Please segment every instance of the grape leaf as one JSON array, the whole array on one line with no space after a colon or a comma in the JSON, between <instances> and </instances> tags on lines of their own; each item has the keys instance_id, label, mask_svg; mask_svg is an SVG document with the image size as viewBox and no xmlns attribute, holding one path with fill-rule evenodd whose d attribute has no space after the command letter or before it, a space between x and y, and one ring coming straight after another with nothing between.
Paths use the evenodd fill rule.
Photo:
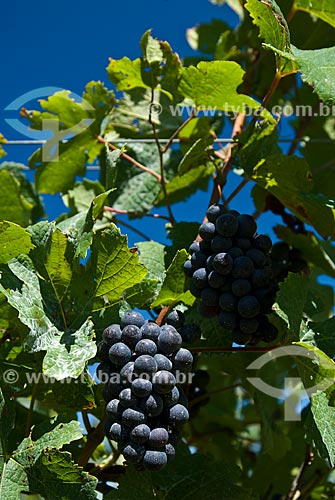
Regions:
<instances>
[{"instance_id":1,"label":"grape leaf","mask_svg":"<svg viewBox=\"0 0 335 500\"><path fill-rule=\"evenodd\" d=\"M8 437L10 433L14 427L15 421L15 415L14 402L11 398L7 396L6 392L0 389L0 475L2 474L3 466L4 468L5 458L8 453Z\"/></svg>"},{"instance_id":2,"label":"grape leaf","mask_svg":"<svg viewBox=\"0 0 335 500\"><path fill-rule=\"evenodd\" d=\"M204 162L208 156L206 149L213 144L214 137L210 136L205 136L196 140L188 150L183 157L179 164L178 168L178 172L181 176L186 173L191 169L196 168Z\"/></svg>"},{"instance_id":3,"label":"grape leaf","mask_svg":"<svg viewBox=\"0 0 335 500\"><path fill-rule=\"evenodd\" d=\"M141 60L142 59L138 58L132 61L128 57L124 57L120 60L117 60L110 58L108 67L107 68L108 75L113 84L115 84L117 90L130 90L136 88L149 88L149 86L144 83L142 79L141 70Z\"/></svg>"},{"instance_id":4,"label":"grape leaf","mask_svg":"<svg viewBox=\"0 0 335 500\"><path fill-rule=\"evenodd\" d=\"M139 250L139 262L145 266L148 271L147 277L150 278L156 279L161 282L162 282L165 276L165 271L164 256L165 246L157 242L151 241L149 242L141 242L134 244Z\"/></svg>"},{"instance_id":5,"label":"grape leaf","mask_svg":"<svg viewBox=\"0 0 335 500\"><path fill-rule=\"evenodd\" d=\"M295 0L293 7L295 9L304 11L308 13L321 19L335 28L335 6L333 0L313 0L313 3L309 0Z\"/></svg>"},{"instance_id":6,"label":"grape leaf","mask_svg":"<svg viewBox=\"0 0 335 500\"><path fill-rule=\"evenodd\" d=\"M179 91L186 97L192 100L197 108L209 108L216 111L221 110L225 112L231 111L235 113L243 112L247 109L258 109L261 105L252 98L246 95L238 93L236 89L243 81L244 71L238 63L230 61L218 61L206 62L202 61L196 67L192 66L183 69L179 87ZM273 121L271 114L263 110L263 115Z\"/></svg>"},{"instance_id":7,"label":"grape leaf","mask_svg":"<svg viewBox=\"0 0 335 500\"><path fill-rule=\"evenodd\" d=\"M30 216L33 206L34 205L24 198L20 191L20 184L13 174L12 174L6 170L0 170L0 198L1 202L0 207L0 219L9 221L26 227L30 222Z\"/></svg>"},{"instance_id":8,"label":"grape leaf","mask_svg":"<svg viewBox=\"0 0 335 500\"><path fill-rule=\"evenodd\" d=\"M127 290L141 281L147 273L146 269L139 261L137 252L133 253L128 248L126 236L122 235L115 225L111 225L110 229L98 233L93 237L92 252L92 265L95 270L96 284L95 293L94 311L108 307L119 301Z\"/></svg>"},{"instance_id":9,"label":"grape leaf","mask_svg":"<svg viewBox=\"0 0 335 500\"><path fill-rule=\"evenodd\" d=\"M63 201L66 206L70 209L73 214L86 211L89 209L92 202L94 198L105 191L103 185L98 181L93 181L89 179L83 179L83 181L75 184L73 188L69 190L66 194L62 196Z\"/></svg>"},{"instance_id":10,"label":"grape leaf","mask_svg":"<svg viewBox=\"0 0 335 500\"><path fill-rule=\"evenodd\" d=\"M167 270L165 278L158 296L152 304L152 308L162 305L167 305L172 306L179 302L183 302L188 305L192 305L194 298L186 288L186 278L183 269L183 265L188 257L186 250L179 250L176 254L171 264Z\"/></svg>"},{"instance_id":11,"label":"grape leaf","mask_svg":"<svg viewBox=\"0 0 335 500\"><path fill-rule=\"evenodd\" d=\"M290 33L287 23L277 3L273 0L247 0L245 7L249 12L255 24L259 27L260 33L260 37L265 40L266 43L284 52L291 52ZM288 60L278 52L276 55L277 68L282 76L290 73L296 71L296 66L294 60Z\"/></svg>"},{"instance_id":12,"label":"grape leaf","mask_svg":"<svg viewBox=\"0 0 335 500\"><path fill-rule=\"evenodd\" d=\"M308 283L308 278L304 275L296 273L289 273L284 282L279 284L279 291L277 294L275 309L278 315L286 322L292 333L295 337L299 337L300 326L307 295Z\"/></svg>"},{"instance_id":13,"label":"grape leaf","mask_svg":"<svg viewBox=\"0 0 335 500\"><path fill-rule=\"evenodd\" d=\"M313 346L317 347L321 350L331 358L334 358L335 354L335 341L334 337L335 317L333 317L323 322L313 323L315 322L309 322L305 327L301 329L300 336L300 340L305 344L309 344Z\"/></svg>"},{"instance_id":14,"label":"grape leaf","mask_svg":"<svg viewBox=\"0 0 335 500\"><path fill-rule=\"evenodd\" d=\"M68 377L78 377L85 367L87 361L96 355L96 345L93 339L93 324L88 320L81 326L79 330L73 333L59 331L46 314L44 310L38 277L29 263L13 259L7 266L18 279L20 284L19 290L17 284L3 275L0 280L0 289L10 304L19 311L19 319L31 329L26 342L27 349L31 352L46 351L43 363L44 373L59 380Z\"/></svg>"},{"instance_id":15,"label":"grape leaf","mask_svg":"<svg viewBox=\"0 0 335 500\"><path fill-rule=\"evenodd\" d=\"M13 223L9 222L0 222L0 263L6 263L14 257L18 256L22 253L28 254L29 252L34 246L31 241L31 235L21 227Z\"/></svg>"},{"instance_id":16,"label":"grape leaf","mask_svg":"<svg viewBox=\"0 0 335 500\"><path fill-rule=\"evenodd\" d=\"M80 467L71 462L71 455L67 453L62 453L58 451L63 445L82 438L78 421L73 421L69 423L61 424L35 441L29 437L24 439L5 465L0 486L0 497L10 500L21 500L21 492L29 493L30 491L39 493L53 500L58 500L60 496L69 498L68 493L72 491L71 498L80 497L84 494L87 499L92 500L97 498L95 491L96 479L83 472ZM49 482L54 484L51 492Z\"/></svg>"}]
</instances>

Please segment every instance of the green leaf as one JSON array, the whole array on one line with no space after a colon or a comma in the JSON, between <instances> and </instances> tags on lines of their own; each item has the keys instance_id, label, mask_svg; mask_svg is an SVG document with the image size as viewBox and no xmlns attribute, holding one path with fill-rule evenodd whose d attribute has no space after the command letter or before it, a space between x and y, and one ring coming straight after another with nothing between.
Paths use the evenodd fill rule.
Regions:
<instances>
[{"instance_id":1,"label":"green leaf","mask_svg":"<svg viewBox=\"0 0 335 500\"><path fill-rule=\"evenodd\" d=\"M92 202L94 198L105 191L103 186L97 181L93 181L89 179L83 179L83 181L75 184L73 188L69 190L66 194L62 196L63 201L66 206L70 209L73 214L85 211L89 209Z\"/></svg>"},{"instance_id":2,"label":"green leaf","mask_svg":"<svg viewBox=\"0 0 335 500\"><path fill-rule=\"evenodd\" d=\"M243 19L244 15L244 11L239 0L210 0L211 3L220 6L226 3L227 3L232 10L236 12L236 14L241 18L239 19Z\"/></svg>"},{"instance_id":3,"label":"green leaf","mask_svg":"<svg viewBox=\"0 0 335 500\"><path fill-rule=\"evenodd\" d=\"M204 162L208 157L207 148L213 144L214 137L210 136L207 136L197 139L188 150L180 162L178 168L178 172L180 176L186 173L191 169L196 168Z\"/></svg>"},{"instance_id":4,"label":"green leaf","mask_svg":"<svg viewBox=\"0 0 335 500\"><path fill-rule=\"evenodd\" d=\"M139 262L145 266L148 271L148 278L156 279L162 282L165 276L165 269L164 256L165 248L162 244L152 241L148 242L141 242L134 244L139 250Z\"/></svg>"},{"instance_id":5,"label":"green leaf","mask_svg":"<svg viewBox=\"0 0 335 500\"><path fill-rule=\"evenodd\" d=\"M309 322L306 327L301 329L300 336L300 340L305 344L309 344L316 347L326 353L330 358L334 358L335 354L335 341L334 336L335 320L335 316L325 321L316 323Z\"/></svg>"},{"instance_id":6,"label":"green leaf","mask_svg":"<svg viewBox=\"0 0 335 500\"><path fill-rule=\"evenodd\" d=\"M263 160L253 169L252 178L256 183L279 199L283 205L291 210L296 214L298 218L314 226L317 231L324 237L330 236L333 237L335 232L335 210L324 205L323 201L318 198L318 194L313 192L313 183L311 171L306 161L302 158L290 156L274 155ZM306 194L314 193L316 197L309 198Z\"/></svg>"},{"instance_id":7,"label":"green leaf","mask_svg":"<svg viewBox=\"0 0 335 500\"><path fill-rule=\"evenodd\" d=\"M39 493L47 498L54 500L61 498L73 498L78 497L92 500L97 498L95 491L96 480L71 461L71 455L67 453L62 453L58 451L63 445L82 438L78 421L74 421L66 424L60 424L51 431L34 441L29 437L24 439L5 466L1 480L0 491L0 497L10 500L20 500L22 491L28 493ZM49 488L51 483L54 488Z\"/></svg>"},{"instance_id":8,"label":"green leaf","mask_svg":"<svg viewBox=\"0 0 335 500\"><path fill-rule=\"evenodd\" d=\"M31 235L27 232L21 227L16 224L9 222L0 222L0 263L4 264L13 258L23 253L27 255L34 246L31 241Z\"/></svg>"},{"instance_id":9,"label":"green leaf","mask_svg":"<svg viewBox=\"0 0 335 500\"><path fill-rule=\"evenodd\" d=\"M14 403L12 399L8 397L6 393L0 389L0 476L2 473L4 465L8 452L8 437L14 427L15 420L15 416Z\"/></svg>"},{"instance_id":10,"label":"green leaf","mask_svg":"<svg viewBox=\"0 0 335 500\"><path fill-rule=\"evenodd\" d=\"M335 28L335 6L333 0L313 0L313 3L309 0L294 0L294 9L301 10L306 12L321 19Z\"/></svg>"},{"instance_id":11,"label":"green leaf","mask_svg":"<svg viewBox=\"0 0 335 500\"><path fill-rule=\"evenodd\" d=\"M312 86L315 91L322 100L331 104L335 103L335 62L335 47L326 48L311 50L301 50L291 45L291 53L281 51L268 44L268 47L283 57L294 63L296 67L301 73L302 80Z\"/></svg>"},{"instance_id":12,"label":"green leaf","mask_svg":"<svg viewBox=\"0 0 335 500\"><path fill-rule=\"evenodd\" d=\"M276 226L275 231L277 235L291 246L300 250L305 258L316 266L324 270L328 274L333 277L335 277L335 258L333 246L328 242L318 240L314 234L310 232L304 234L294 233L284 226Z\"/></svg>"},{"instance_id":13,"label":"green leaf","mask_svg":"<svg viewBox=\"0 0 335 500\"><path fill-rule=\"evenodd\" d=\"M51 239L51 243L45 266L46 271L50 282L60 303L64 296L71 281L72 275L71 267L66 257L67 243L67 237L57 228L53 233Z\"/></svg>"},{"instance_id":14,"label":"green leaf","mask_svg":"<svg viewBox=\"0 0 335 500\"><path fill-rule=\"evenodd\" d=\"M141 72L141 60L142 59L138 58L132 61L128 57L124 57L120 60L111 59L107 68L108 75L113 84L115 84L117 90L130 90L136 88L149 88L149 86L145 84L142 79Z\"/></svg>"},{"instance_id":15,"label":"green leaf","mask_svg":"<svg viewBox=\"0 0 335 500\"><path fill-rule=\"evenodd\" d=\"M335 373L335 363L321 350L309 344L302 342L297 342L296 345L306 349L306 356L296 356L296 360L300 375L306 389L310 391L311 409L315 423L322 437L323 443L326 447L331 465L334 466L335 460L335 439L334 435L335 417L335 409L334 405L335 389L334 385Z\"/></svg>"},{"instance_id":16,"label":"green leaf","mask_svg":"<svg viewBox=\"0 0 335 500\"><path fill-rule=\"evenodd\" d=\"M160 45L159 41L151 36L151 30L147 30L142 37L140 44L142 51L144 60L151 66L157 63L161 63L163 59L163 52Z\"/></svg>"},{"instance_id":17,"label":"green leaf","mask_svg":"<svg viewBox=\"0 0 335 500\"><path fill-rule=\"evenodd\" d=\"M198 233L199 226L199 222L179 222L173 226L169 224L166 225L167 234L167 238L172 241L172 245L166 247L166 262L169 266L177 251L185 248L189 248L190 244L195 240Z\"/></svg>"},{"instance_id":18,"label":"green leaf","mask_svg":"<svg viewBox=\"0 0 335 500\"><path fill-rule=\"evenodd\" d=\"M7 265L14 275L19 279L20 289L15 282L7 280L6 276L2 276L0 282L0 289L12 306L18 310L21 322L30 328L30 333L26 341L26 346L30 352L47 351L43 363L44 373L59 380L68 377L78 377L85 367L87 361L96 355L96 345L93 339L93 325L88 319L77 332L72 333L59 331L46 314L44 310L38 277L28 263L14 259Z\"/></svg>"},{"instance_id":19,"label":"green leaf","mask_svg":"<svg viewBox=\"0 0 335 500\"><path fill-rule=\"evenodd\" d=\"M287 23L277 3L273 0L247 0L245 7L249 12L255 24L259 27L260 33L260 37L265 40L265 42L280 51L287 52L291 52L290 35ZM289 61L278 53L276 55L276 65L282 76L290 73L296 71L296 66L293 61L295 60Z\"/></svg>"},{"instance_id":20,"label":"green leaf","mask_svg":"<svg viewBox=\"0 0 335 500\"><path fill-rule=\"evenodd\" d=\"M275 309L277 313L287 324L291 331L295 336L299 335L301 321L307 295L308 279L306 275L295 273L289 273L288 277L279 286L280 289L277 295Z\"/></svg>"},{"instance_id":21,"label":"green leaf","mask_svg":"<svg viewBox=\"0 0 335 500\"><path fill-rule=\"evenodd\" d=\"M147 275L147 270L139 261L138 255L129 250L126 236L122 235L115 225L111 225L111 229L101 232L94 236L92 247L92 257L94 264L96 280L95 299L94 310L96 311L112 305L121 300L123 294L134 285L138 284Z\"/></svg>"},{"instance_id":22,"label":"green leaf","mask_svg":"<svg viewBox=\"0 0 335 500\"><path fill-rule=\"evenodd\" d=\"M26 227L30 221L30 216L33 205L24 198L21 193L20 184L13 174L5 170L0 170L0 220L6 220Z\"/></svg>"},{"instance_id":23,"label":"green leaf","mask_svg":"<svg viewBox=\"0 0 335 500\"><path fill-rule=\"evenodd\" d=\"M183 265L189 256L186 250L179 250L176 254L171 264L167 270L163 284L158 296L152 304L152 308L162 305L167 305L172 306L180 301L190 306L194 302L194 298L186 287L186 278L183 269Z\"/></svg>"},{"instance_id":24,"label":"green leaf","mask_svg":"<svg viewBox=\"0 0 335 500\"><path fill-rule=\"evenodd\" d=\"M243 82L244 71L238 63L230 61L213 61L211 62L200 62L197 67L191 66L187 68L183 68L181 80L179 86L179 91L186 97L191 98L197 108L209 108L217 110L222 110L226 112L243 112L246 108L251 109L258 109L261 105L250 97L246 95L238 93L236 89ZM272 120L270 113L263 113L269 116Z\"/></svg>"}]
</instances>

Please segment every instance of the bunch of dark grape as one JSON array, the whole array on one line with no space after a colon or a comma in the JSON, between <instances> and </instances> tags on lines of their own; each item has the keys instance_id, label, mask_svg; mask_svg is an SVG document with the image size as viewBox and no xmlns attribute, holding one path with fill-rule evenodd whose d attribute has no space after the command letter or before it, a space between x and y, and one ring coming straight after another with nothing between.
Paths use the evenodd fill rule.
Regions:
<instances>
[{"instance_id":1,"label":"bunch of dark grape","mask_svg":"<svg viewBox=\"0 0 335 500\"><path fill-rule=\"evenodd\" d=\"M302 257L301 251L299 249L290 247L286 242L281 241L274 244L272 247L270 254L271 259L271 263L274 279L279 282L284 281L290 271L291 272L296 273L302 271L308 267L307 263Z\"/></svg>"},{"instance_id":2,"label":"bunch of dark grape","mask_svg":"<svg viewBox=\"0 0 335 500\"><path fill-rule=\"evenodd\" d=\"M190 374L193 362L193 357L190 351L182 347L182 337L170 323L160 327L155 322L146 321L140 313L132 311L126 313L121 320L121 324L112 324L103 331L103 341L99 344L98 355L102 361L97 370L97 377L103 382L108 381L104 387L104 398L107 404L106 408L107 418L105 429L106 435L118 444L118 448L128 464L135 464L139 467L155 471L163 468L175 455L175 447L180 439L180 428L189 418L187 398L180 386Z\"/></svg>"},{"instance_id":3,"label":"bunch of dark grape","mask_svg":"<svg viewBox=\"0 0 335 500\"><path fill-rule=\"evenodd\" d=\"M198 369L194 371L194 375L188 389L189 411L191 419L197 415L201 407L202 407L208 404L210 398L208 394L207 387L210 381L210 376L208 371L202 369Z\"/></svg>"},{"instance_id":4,"label":"bunch of dark grape","mask_svg":"<svg viewBox=\"0 0 335 500\"><path fill-rule=\"evenodd\" d=\"M277 330L270 322L266 314L271 313L278 286L274 280L269 255L272 245L271 239L267 235L257 234L257 225L253 217L233 210L227 211L224 206L216 204L209 207L207 214L208 222L203 223L199 229L200 240L191 244L190 248L191 258L184 263L184 272L191 278L190 287L191 293L199 299L199 312L206 317L218 316L221 326L232 333L232 341L239 345L254 344L260 341L271 342L277 337Z\"/></svg>"}]
</instances>

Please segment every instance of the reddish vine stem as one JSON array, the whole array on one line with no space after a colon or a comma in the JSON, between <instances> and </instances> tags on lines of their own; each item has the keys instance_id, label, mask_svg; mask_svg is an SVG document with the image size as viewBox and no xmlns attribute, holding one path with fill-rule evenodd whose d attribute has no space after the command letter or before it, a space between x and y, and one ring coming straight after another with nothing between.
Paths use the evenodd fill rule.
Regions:
<instances>
[{"instance_id":1,"label":"reddish vine stem","mask_svg":"<svg viewBox=\"0 0 335 500\"><path fill-rule=\"evenodd\" d=\"M105 211L121 215L128 215L137 217L141 217L143 216L162 219L166 220L170 222L172 221L169 217L159 214L154 214L143 212L133 212L125 210L113 208L114 207L104 206Z\"/></svg>"},{"instance_id":2,"label":"reddish vine stem","mask_svg":"<svg viewBox=\"0 0 335 500\"><path fill-rule=\"evenodd\" d=\"M123 158L142 170L146 172L156 178L156 180L160 183L162 182L161 177L161 175L154 171L143 165L133 158L127 154L122 152L121 155ZM98 142L100 142L106 145L107 146L112 150L119 150L119 148L115 146L99 135L97 138Z\"/></svg>"},{"instance_id":3,"label":"reddish vine stem","mask_svg":"<svg viewBox=\"0 0 335 500\"><path fill-rule=\"evenodd\" d=\"M78 465L84 467L87 463L94 451L104 438L104 425L106 418L105 416L99 423L98 426L93 429L87 436L87 441L84 446L77 460Z\"/></svg>"},{"instance_id":4,"label":"reddish vine stem","mask_svg":"<svg viewBox=\"0 0 335 500\"><path fill-rule=\"evenodd\" d=\"M166 315L170 312L171 308L170 306L166 306L162 308L158 316L155 321L157 325L161 326L164 320Z\"/></svg>"},{"instance_id":5,"label":"reddish vine stem","mask_svg":"<svg viewBox=\"0 0 335 500\"><path fill-rule=\"evenodd\" d=\"M161 152L164 154L171 146L175 138L176 139L177 138L179 134L183 129L196 115L196 113L192 111L192 112L190 115L179 127L172 135L169 139L165 146L161 148Z\"/></svg>"},{"instance_id":6,"label":"reddish vine stem","mask_svg":"<svg viewBox=\"0 0 335 500\"><path fill-rule=\"evenodd\" d=\"M245 114L243 113L239 113L236 118L234 124L231 136L232 139L235 139L243 130L243 128L245 120ZM231 144L230 144L227 149L226 162L223 168L222 169L222 174L226 177L233 163L233 158L232 154L233 148L238 144L235 142Z\"/></svg>"}]
</instances>

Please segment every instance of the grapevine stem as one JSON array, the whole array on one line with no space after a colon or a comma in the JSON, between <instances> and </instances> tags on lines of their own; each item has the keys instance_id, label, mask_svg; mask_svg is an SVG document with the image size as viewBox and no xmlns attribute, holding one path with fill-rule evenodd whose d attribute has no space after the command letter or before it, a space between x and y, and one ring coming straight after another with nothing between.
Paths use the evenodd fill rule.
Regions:
<instances>
[{"instance_id":1,"label":"grapevine stem","mask_svg":"<svg viewBox=\"0 0 335 500\"><path fill-rule=\"evenodd\" d=\"M299 488L302 477L308 466L312 463L314 456L313 451L312 451L310 446L308 445L306 449L306 452L304 460L300 467L298 473L294 479L292 483L291 487L286 497L285 496L285 500L293 500Z\"/></svg>"},{"instance_id":2,"label":"grapevine stem","mask_svg":"<svg viewBox=\"0 0 335 500\"><path fill-rule=\"evenodd\" d=\"M177 138L179 134L182 130L196 115L196 113L192 111L192 112L190 115L180 126L171 136L167 143L166 143L164 147L161 148L162 153L165 153L171 146L175 138L176 139Z\"/></svg>"},{"instance_id":3,"label":"grapevine stem","mask_svg":"<svg viewBox=\"0 0 335 500\"><path fill-rule=\"evenodd\" d=\"M152 107L150 104L149 111L149 123L151 124L159 155L160 165L160 177L159 181L161 185L166 207L168 212L170 221L173 227L177 223L174 217L172 212L166 187L166 183L164 167L164 152L160 144L159 138L157 132L156 126L152 118ZM151 105L154 101L154 90L152 87L151 92Z\"/></svg>"},{"instance_id":4,"label":"grapevine stem","mask_svg":"<svg viewBox=\"0 0 335 500\"><path fill-rule=\"evenodd\" d=\"M87 441L84 446L78 458L78 465L84 467L87 463L94 451L104 438L104 424L106 417L99 422L98 426L93 429L87 436Z\"/></svg>"},{"instance_id":5,"label":"grapevine stem","mask_svg":"<svg viewBox=\"0 0 335 500\"><path fill-rule=\"evenodd\" d=\"M89 420L88 415L86 411L82 411L81 413L84 425L87 432L88 434L93 431L92 430L91 424Z\"/></svg>"},{"instance_id":6,"label":"grapevine stem","mask_svg":"<svg viewBox=\"0 0 335 500\"><path fill-rule=\"evenodd\" d=\"M170 306L166 306L164 307L163 307L155 321L157 325L161 326L161 325L163 322L166 315L170 312L171 308Z\"/></svg>"},{"instance_id":7,"label":"grapevine stem","mask_svg":"<svg viewBox=\"0 0 335 500\"><path fill-rule=\"evenodd\" d=\"M120 153L123 158L142 170L146 172L156 178L156 180L160 183L162 182L160 174L154 171L143 165L127 154L125 153ZM97 140L102 143L109 147L112 150L119 150L119 148L115 146L100 136L98 136Z\"/></svg>"},{"instance_id":8,"label":"grapevine stem","mask_svg":"<svg viewBox=\"0 0 335 500\"><path fill-rule=\"evenodd\" d=\"M141 217L145 216L154 218L158 218L166 220L170 222L172 222L170 218L166 216L158 214L154 214L143 212L133 212L110 207L108 206L104 206L104 210L108 212L109 212L122 215L128 215L136 217Z\"/></svg>"},{"instance_id":9,"label":"grapevine stem","mask_svg":"<svg viewBox=\"0 0 335 500\"><path fill-rule=\"evenodd\" d=\"M294 1L292 6L286 17L287 24L288 23L290 23L295 15L298 9L297 9L295 5L295 1Z\"/></svg>"}]
</instances>

